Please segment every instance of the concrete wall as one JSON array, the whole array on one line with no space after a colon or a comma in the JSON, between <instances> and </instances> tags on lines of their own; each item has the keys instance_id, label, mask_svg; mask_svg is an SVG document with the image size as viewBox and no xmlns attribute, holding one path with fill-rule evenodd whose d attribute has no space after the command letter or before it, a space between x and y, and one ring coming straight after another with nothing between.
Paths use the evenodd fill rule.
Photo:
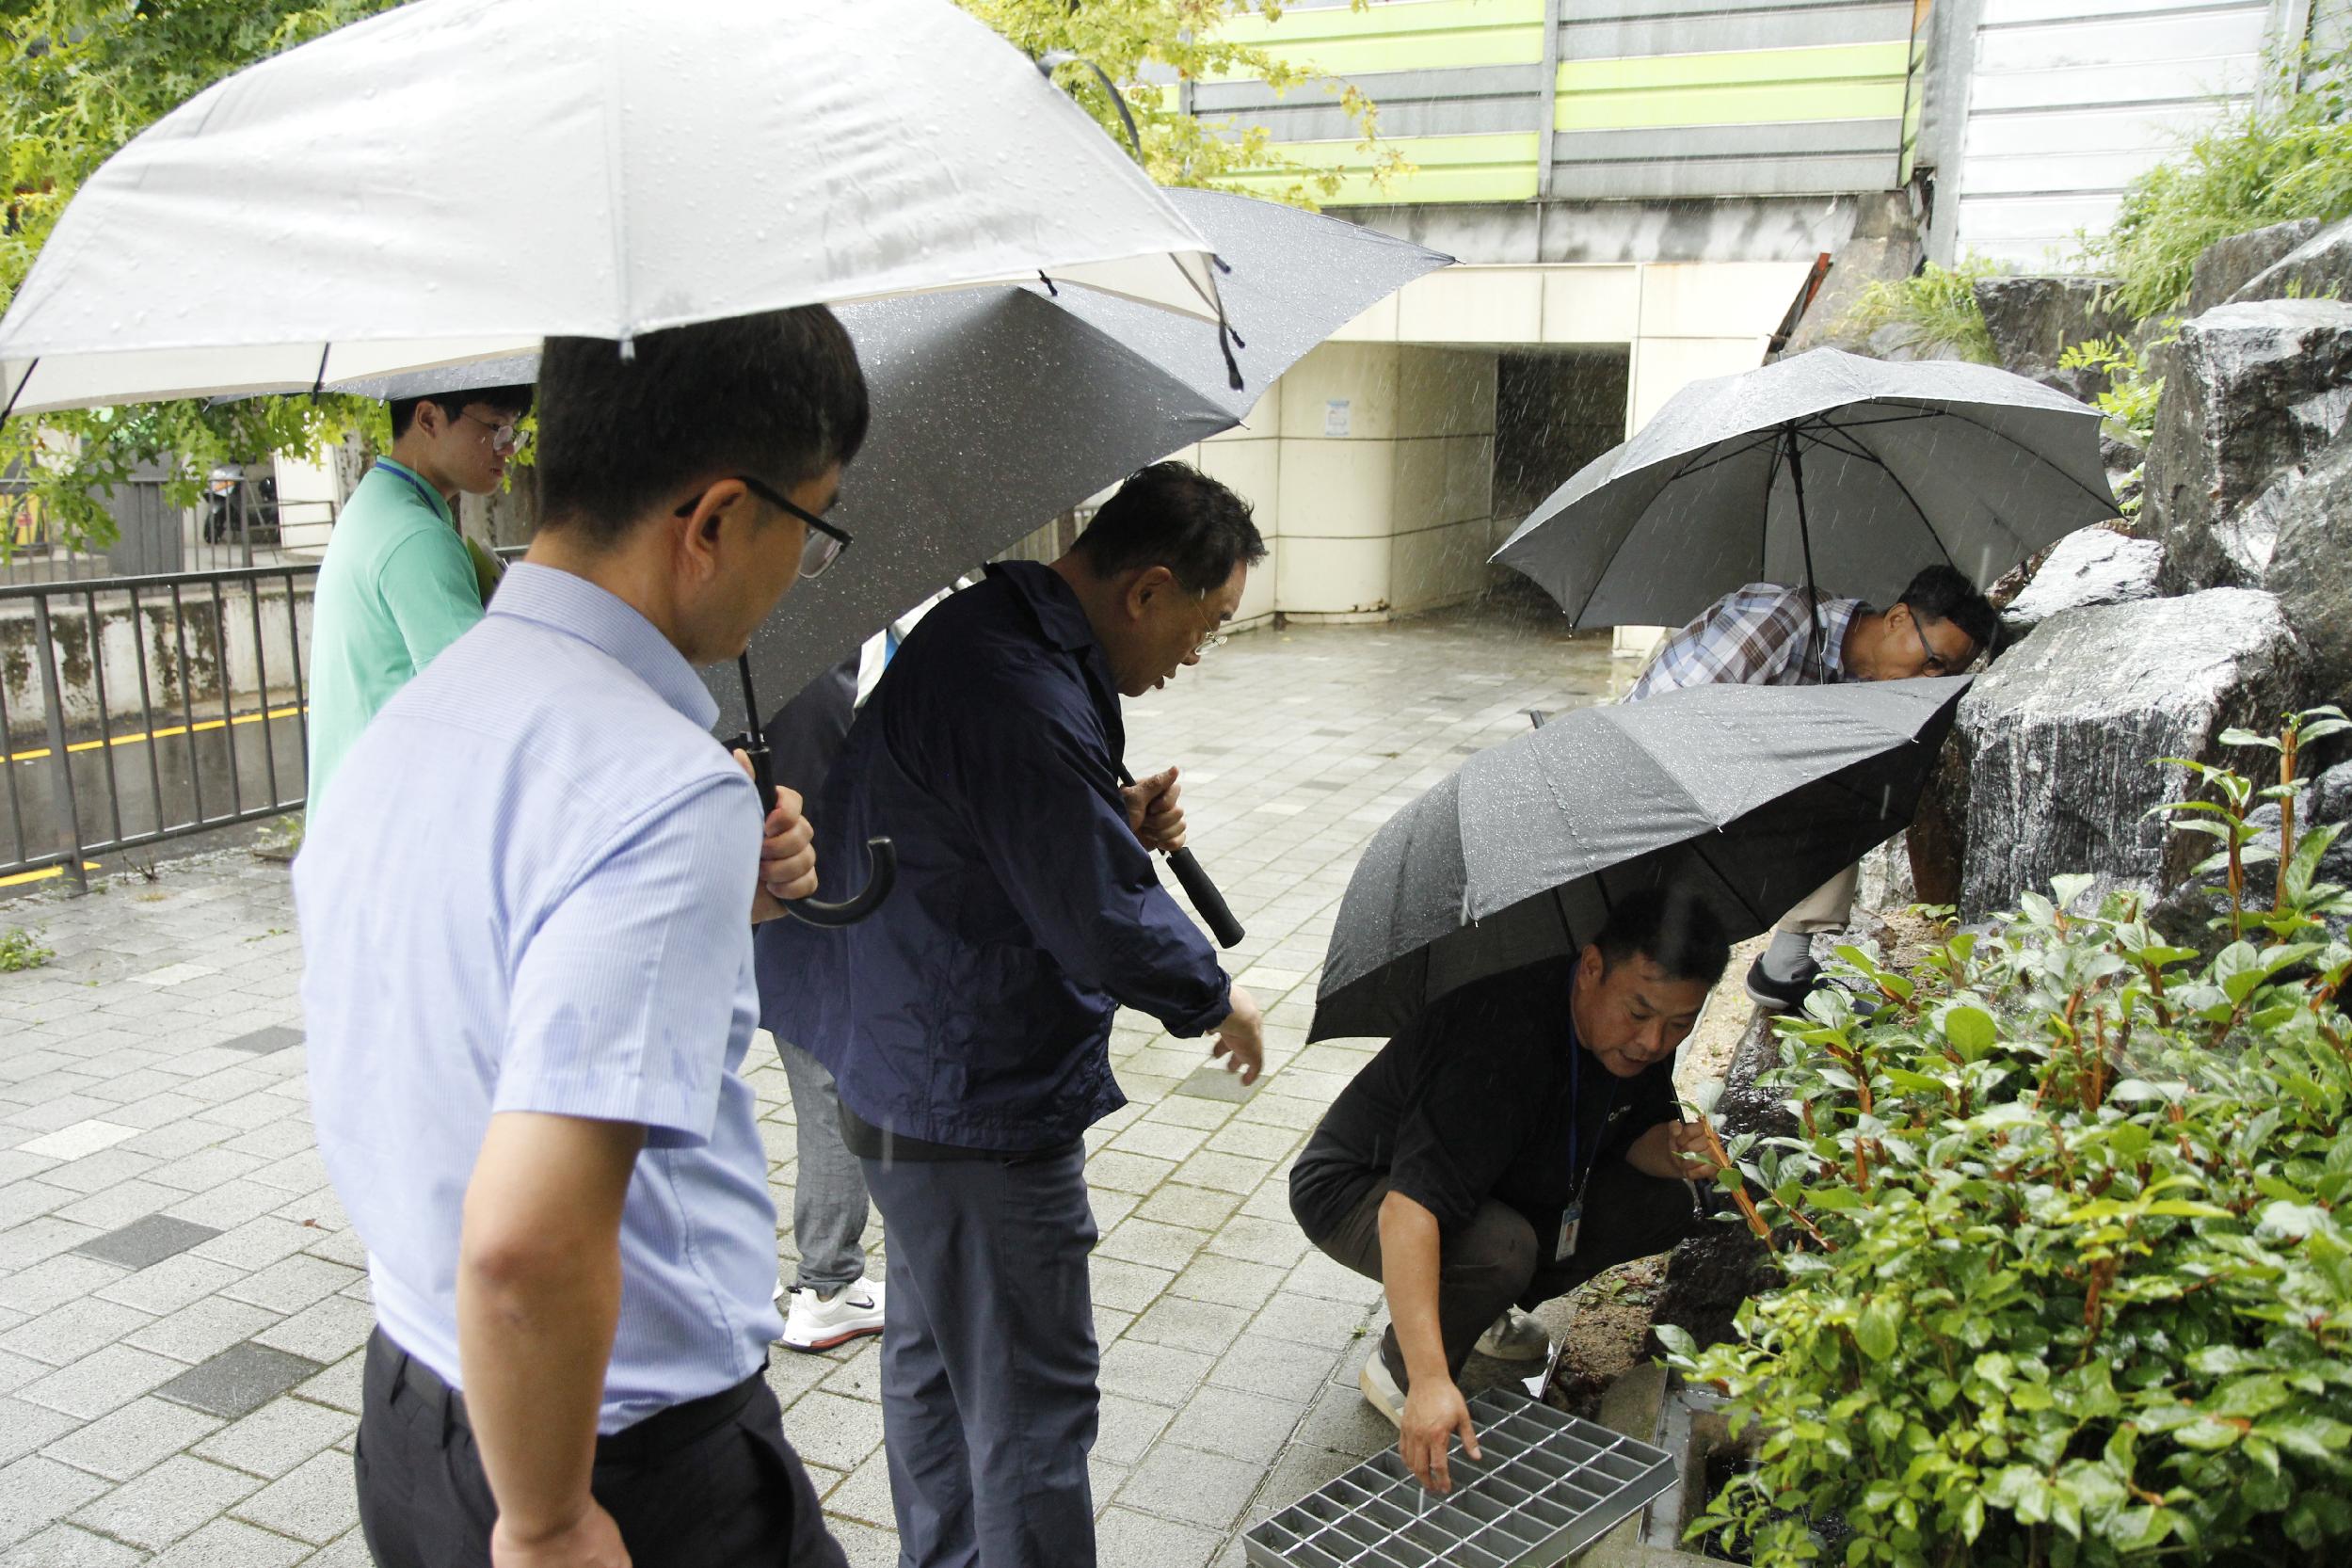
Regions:
<instances>
[{"instance_id":1,"label":"concrete wall","mask_svg":"<svg viewBox=\"0 0 2352 1568\"><path fill-rule=\"evenodd\" d=\"M260 704L264 671L273 708L293 703L296 640L308 654L312 602L306 583L296 595L295 624L289 627L283 585L264 583L260 589L261 635L257 649L252 601L245 585L225 586L218 617L209 594L185 600L184 660L168 596L160 603L144 597L136 621L126 597L101 597L94 643L88 617L78 601L57 600L51 620L65 723L75 740L95 729L102 677L108 720L119 726L140 718L142 664L157 725L180 725L184 694L199 724L220 717L220 681L225 665L232 706L243 712ZM8 743L12 751L41 744L48 712L33 614L27 605L11 604L0 609L0 699L5 699Z\"/></svg>"}]
</instances>

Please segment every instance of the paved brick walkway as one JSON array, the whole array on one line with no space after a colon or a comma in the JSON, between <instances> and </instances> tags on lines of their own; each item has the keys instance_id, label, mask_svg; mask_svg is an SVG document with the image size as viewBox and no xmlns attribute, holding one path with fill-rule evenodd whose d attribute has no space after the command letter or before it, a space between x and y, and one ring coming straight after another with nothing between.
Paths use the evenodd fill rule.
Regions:
<instances>
[{"instance_id":1,"label":"paved brick walkway","mask_svg":"<svg viewBox=\"0 0 2352 1568\"><path fill-rule=\"evenodd\" d=\"M327 1182L307 1115L297 990L300 958L285 870L238 855L175 863L78 901L49 895L0 904L0 926L39 926L58 957L40 971L0 976L0 1568L364 1565L348 1457L370 1314L362 1252ZM1104 1397L1094 1466L1103 1562L1120 1568L1241 1562L1240 1530L1394 1439L1352 1386L1378 1288L1309 1253L1287 1209L1288 1163L1335 1093L1368 1057L1365 1043L1304 1045L1316 975L1349 870L1379 823L1473 751L1527 728L1525 712L1592 701L1615 679L1604 645L1528 622L1462 615L1385 627L1248 632L1130 713L1130 760L1139 771L1183 763L1193 841L1251 934L1232 960L1268 1010L1269 1077L1244 1100L1191 1043L1124 1016L1112 1049L1130 1105L1094 1131L1088 1170L1102 1239L1093 1266ZM824 1356L779 1352L769 1374L853 1562L895 1564L872 1340ZM794 1171L792 1107L781 1070L759 1045L753 1055L778 1209L789 1217Z\"/></svg>"}]
</instances>

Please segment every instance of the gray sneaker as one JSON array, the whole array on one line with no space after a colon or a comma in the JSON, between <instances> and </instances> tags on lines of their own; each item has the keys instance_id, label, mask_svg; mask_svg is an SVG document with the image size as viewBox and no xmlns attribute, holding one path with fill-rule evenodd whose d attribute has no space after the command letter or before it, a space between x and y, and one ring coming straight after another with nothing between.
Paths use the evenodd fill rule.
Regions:
<instances>
[{"instance_id":1,"label":"gray sneaker","mask_svg":"<svg viewBox=\"0 0 2352 1568\"><path fill-rule=\"evenodd\" d=\"M1531 1361L1543 1359L1550 1352L1551 1345L1547 1332L1532 1316L1513 1307L1507 1307L1502 1315L1480 1336L1474 1347L1479 1353L1507 1361Z\"/></svg>"}]
</instances>

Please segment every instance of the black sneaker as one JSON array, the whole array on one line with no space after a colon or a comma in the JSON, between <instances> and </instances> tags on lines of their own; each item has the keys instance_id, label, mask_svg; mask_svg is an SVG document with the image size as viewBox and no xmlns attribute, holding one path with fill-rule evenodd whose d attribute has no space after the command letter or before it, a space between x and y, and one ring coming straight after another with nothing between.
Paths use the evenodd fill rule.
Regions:
<instances>
[{"instance_id":1,"label":"black sneaker","mask_svg":"<svg viewBox=\"0 0 2352 1568\"><path fill-rule=\"evenodd\" d=\"M1745 980L1745 991L1759 1005L1778 1014L1794 1015L1800 1013L1803 1001L1821 980L1820 967L1809 959L1800 965L1795 974L1784 978L1769 971L1761 956L1752 964Z\"/></svg>"}]
</instances>

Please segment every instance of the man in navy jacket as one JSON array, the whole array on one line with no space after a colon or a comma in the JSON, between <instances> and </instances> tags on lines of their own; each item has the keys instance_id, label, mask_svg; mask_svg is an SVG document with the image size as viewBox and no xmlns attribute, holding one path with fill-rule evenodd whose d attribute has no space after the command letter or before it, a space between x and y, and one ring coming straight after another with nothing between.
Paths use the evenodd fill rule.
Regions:
<instances>
[{"instance_id":1,"label":"man in navy jacket","mask_svg":"<svg viewBox=\"0 0 2352 1568\"><path fill-rule=\"evenodd\" d=\"M888 1265L882 1378L889 1471L904 1563L1080 1568L1095 1561L1087 1455L1096 1434L1097 1363L1086 1261L1096 1237L1083 1174L1085 1129L1125 1103L1107 1058L1112 1019L1121 1004L1150 1015L1177 1035L1215 1034L1213 1052L1253 1080L1262 1058L1260 1012L1156 877L1149 851L1179 848L1184 831L1175 768L1123 789L1121 698L1154 691L1217 640L1265 547L1240 498L1191 468L1163 462L1130 477L1068 553L1050 566L1009 562L938 606L905 640L856 725L810 817L822 826L821 880L845 886L863 874L842 856L873 833L890 836L901 857L897 890L873 918L841 930L795 929L767 958L791 975L775 1019L836 1074L845 1132L887 1224Z\"/></svg>"}]
</instances>

